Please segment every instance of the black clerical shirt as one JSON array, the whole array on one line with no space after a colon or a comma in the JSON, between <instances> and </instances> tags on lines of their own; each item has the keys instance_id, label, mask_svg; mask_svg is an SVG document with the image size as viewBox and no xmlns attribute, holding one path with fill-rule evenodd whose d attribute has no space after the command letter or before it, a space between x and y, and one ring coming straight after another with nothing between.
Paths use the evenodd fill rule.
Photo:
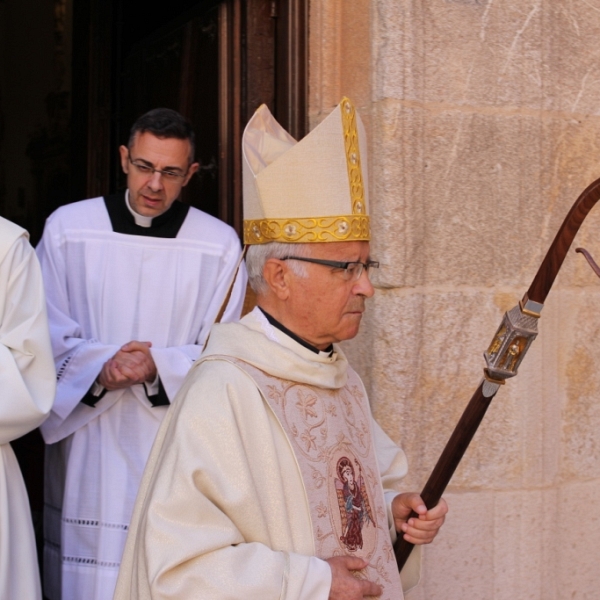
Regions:
<instances>
[{"instance_id":1,"label":"black clerical shirt","mask_svg":"<svg viewBox=\"0 0 600 600\"><path fill-rule=\"evenodd\" d=\"M150 227L144 227L136 224L134 217L128 208L125 199L125 192L120 192L113 195L105 196L104 199L106 207L112 226L114 232L124 234L146 236L164 238L175 238L185 219L189 210L189 206L178 201L174 201L167 211L153 218Z\"/></svg>"},{"instance_id":2,"label":"black clerical shirt","mask_svg":"<svg viewBox=\"0 0 600 600\"><path fill-rule=\"evenodd\" d=\"M317 354L324 352L330 355L334 352L333 344L330 344L327 348L322 351L301 338L278 321L263 309L264 308L258 307L267 319L270 324L284 333L306 348Z\"/></svg>"}]
</instances>

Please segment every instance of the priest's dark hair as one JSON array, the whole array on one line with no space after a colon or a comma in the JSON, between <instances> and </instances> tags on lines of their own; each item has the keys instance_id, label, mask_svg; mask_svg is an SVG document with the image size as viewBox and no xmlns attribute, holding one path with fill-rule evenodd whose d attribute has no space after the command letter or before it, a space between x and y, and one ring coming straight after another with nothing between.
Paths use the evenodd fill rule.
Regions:
<instances>
[{"instance_id":1,"label":"priest's dark hair","mask_svg":"<svg viewBox=\"0 0 600 600\"><path fill-rule=\"evenodd\" d=\"M189 140L191 146L190 157L190 163L193 162L195 154L195 135L191 123L177 111L167 108L156 108L147 112L136 120L131 129L127 148L131 149L136 135L148 132L159 138L175 138L185 140Z\"/></svg>"}]
</instances>

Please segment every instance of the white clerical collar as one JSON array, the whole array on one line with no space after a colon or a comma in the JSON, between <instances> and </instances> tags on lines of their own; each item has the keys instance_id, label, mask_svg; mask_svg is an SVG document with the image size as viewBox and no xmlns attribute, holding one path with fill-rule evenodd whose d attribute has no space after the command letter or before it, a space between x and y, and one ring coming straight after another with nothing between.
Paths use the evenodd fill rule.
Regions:
<instances>
[{"instance_id":1,"label":"white clerical collar","mask_svg":"<svg viewBox=\"0 0 600 600\"><path fill-rule=\"evenodd\" d=\"M151 227L152 223L153 217L140 215L131 207L129 199L129 191L127 188L125 195L125 200L127 208L134 218L136 225L147 228Z\"/></svg>"}]
</instances>

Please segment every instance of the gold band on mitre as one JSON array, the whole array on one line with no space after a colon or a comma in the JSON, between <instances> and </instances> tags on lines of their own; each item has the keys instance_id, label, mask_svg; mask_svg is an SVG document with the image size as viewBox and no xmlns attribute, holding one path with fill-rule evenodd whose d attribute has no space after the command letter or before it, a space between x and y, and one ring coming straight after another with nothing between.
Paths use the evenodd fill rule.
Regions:
<instances>
[{"instance_id":1,"label":"gold band on mitre","mask_svg":"<svg viewBox=\"0 0 600 600\"><path fill-rule=\"evenodd\" d=\"M348 241L370 241L370 222L368 216L360 215L350 215L349 216L288 219L272 219L250 220L244 221L244 244L259 244L273 242L296 243L335 242Z\"/></svg>"},{"instance_id":2,"label":"gold band on mitre","mask_svg":"<svg viewBox=\"0 0 600 600\"><path fill-rule=\"evenodd\" d=\"M366 209L364 188L362 174L362 170L356 122L356 112L352 103L348 98L344 97L341 102L342 111L342 118L346 156L346 163L347 163L353 214L364 214Z\"/></svg>"},{"instance_id":3,"label":"gold band on mitre","mask_svg":"<svg viewBox=\"0 0 600 600\"><path fill-rule=\"evenodd\" d=\"M260 107L248 124L243 137L244 173L244 244L249 245L273 242L300 243L370 241L370 222L367 209L368 195L365 171L364 175L360 156L366 156L366 137L359 117L351 101L344 97L340 103L327 118L301 141L297 142L277 123L265 106Z\"/></svg>"}]
</instances>

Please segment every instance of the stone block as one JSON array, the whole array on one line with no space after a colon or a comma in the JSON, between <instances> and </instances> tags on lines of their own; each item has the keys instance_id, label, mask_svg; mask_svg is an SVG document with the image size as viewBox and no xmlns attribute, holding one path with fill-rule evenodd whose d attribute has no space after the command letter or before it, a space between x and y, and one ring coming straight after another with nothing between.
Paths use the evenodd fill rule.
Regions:
<instances>
[{"instance_id":1,"label":"stone block","mask_svg":"<svg viewBox=\"0 0 600 600\"><path fill-rule=\"evenodd\" d=\"M517 294L465 289L459 292L423 288L416 290L377 289L375 298L369 302L359 338L343 345L352 363L364 379L375 416L394 440L402 445L408 455L411 468L408 481L420 488L427 478L481 378L484 362L481 356L489 344L504 312L516 304ZM560 479L600 477L600 411L597 400L600 383L593 361L600 353L600 316L589 309L599 303L600 286L573 290L557 289L551 292L539 323L539 335L524 360L517 376L500 389L451 483L451 489L536 487L547 486Z\"/></svg>"},{"instance_id":2,"label":"stone block","mask_svg":"<svg viewBox=\"0 0 600 600\"><path fill-rule=\"evenodd\" d=\"M600 492L600 481L596 479L585 481L573 481L560 488L558 495L558 508L554 524L548 524L549 542L556 553L555 567L556 571L556 600L571 598L578 600L596 600L600 586L600 569L598 569L598 548L600 544L600 518L596 509Z\"/></svg>"},{"instance_id":3,"label":"stone block","mask_svg":"<svg viewBox=\"0 0 600 600\"><path fill-rule=\"evenodd\" d=\"M515 286L528 287L571 205L599 172L594 159L600 149L600 122L589 126L555 120L544 122L530 116L505 116L447 111L434 112L407 107L401 102L388 100L377 104L372 118L371 197L373 252L384 263L377 280L381 286L392 287L432 284ZM599 207L587 219L575 243L590 246L590 237L600 223ZM581 257L573 262L570 256L560 277L580 282L580 272L587 276L587 267Z\"/></svg>"},{"instance_id":4,"label":"stone block","mask_svg":"<svg viewBox=\"0 0 600 600\"><path fill-rule=\"evenodd\" d=\"M600 65L597 58L597 40L600 23L600 12L597 6L589 2L560 2L558 3L544 3L542 13L542 35L540 41L543 51L543 85L545 90L543 104L545 110L560 111L579 119L600 114L600 104L598 100L600 92Z\"/></svg>"},{"instance_id":5,"label":"stone block","mask_svg":"<svg viewBox=\"0 0 600 600\"><path fill-rule=\"evenodd\" d=\"M490 493L475 493L471 494L448 494L447 499L450 510L445 524L434 542L423 550L422 576L420 584L406 595L407 600L463 600L467 599L490 600L494 597L494 563L493 546L494 524L492 516L494 508L494 496Z\"/></svg>"},{"instance_id":6,"label":"stone block","mask_svg":"<svg viewBox=\"0 0 600 600\"><path fill-rule=\"evenodd\" d=\"M489 293L422 290L404 293L393 290L379 290L369 307L365 324L370 342L358 344L374 359L358 368L368 371L368 389L375 416L390 436L401 445L407 453L411 467L408 482L421 488L472 395L482 379L484 362L482 354L489 344L500 321L501 314ZM533 408L518 401L518 388L511 381L499 394L501 400L493 402L451 485L458 488L489 486L508 487L518 485L522 477L522 448L524 432L521 421L526 413Z\"/></svg>"},{"instance_id":7,"label":"stone block","mask_svg":"<svg viewBox=\"0 0 600 600\"><path fill-rule=\"evenodd\" d=\"M560 476L562 481L583 480L593 478L600 478L600 404L599 400L600 374L596 364L600 349L600 313L592 309L600 303L600 285L561 293L559 297L560 303L558 307L562 328L561 335L557 337L554 344L561 367L561 378L558 392L564 403L561 418L562 427L561 444L562 451Z\"/></svg>"},{"instance_id":8,"label":"stone block","mask_svg":"<svg viewBox=\"0 0 600 600\"><path fill-rule=\"evenodd\" d=\"M421 584L407 595L407 600L463 600L468 597L483 600L558 600L570 596L556 594L556 583L559 576L556 560L563 559L569 566L579 559L574 555L561 555L558 544L547 535L561 510L556 490L518 490L509 492L478 492L446 495L450 510L444 526L433 544L425 548ZM587 578L598 581L598 574Z\"/></svg>"},{"instance_id":9,"label":"stone block","mask_svg":"<svg viewBox=\"0 0 600 600\"><path fill-rule=\"evenodd\" d=\"M365 118L369 110L371 87L371 65L370 4L369 0L356 0L352 5L352 10L346 10L343 0L328 1L318 0L310 3L309 43L311 48L309 71L310 84L309 89L309 124L311 129L319 123L344 96L350 97L357 107L361 108L361 117Z\"/></svg>"},{"instance_id":10,"label":"stone block","mask_svg":"<svg viewBox=\"0 0 600 600\"><path fill-rule=\"evenodd\" d=\"M394 97L419 102L479 106L522 106L537 109L541 106L543 94L542 77L542 9L540 0L531 3L433 0L425 2L380 0L377 5L374 32L374 50L377 69L374 92L377 99Z\"/></svg>"}]
</instances>

